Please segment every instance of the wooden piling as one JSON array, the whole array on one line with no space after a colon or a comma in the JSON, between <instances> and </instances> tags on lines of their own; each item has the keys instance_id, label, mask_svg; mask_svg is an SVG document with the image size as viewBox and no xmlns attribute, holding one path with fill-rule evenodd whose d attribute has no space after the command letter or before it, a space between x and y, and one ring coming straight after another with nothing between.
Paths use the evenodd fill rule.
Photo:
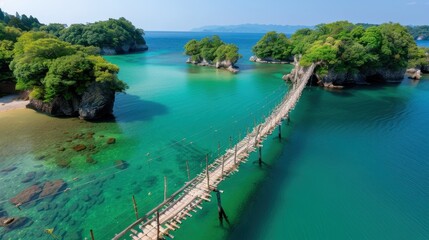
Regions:
<instances>
[{"instance_id":1,"label":"wooden piling","mask_svg":"<svg viewBox=\"0 0 429 240\"><path fill-rule=\"evenodd\" d=\"M157 229L157 240L160 240L160 226L159 215L160 217L159 213L159 209L156 213L156 217Z\"/></svg>"},{"instance_id":2,"label":"wooden piling","mask_svg":"<svg viewBox=\"0 0 429 240\"><path fill-rule=\"evenodd\" d=\"M91 228L90 231L91 240L95 240L94 236L93 231Z\"/></svg>"},{"instance_id":3,"label":"wooden piling","mask_svg":"<svg viewBox=\"0 0 429 240\"><path fill-rule=\"evenodd\" d=\"M279 126L278 130L279 128L278 138L279 136L280 142L282 138L282 136L281 128L282 122L280 122Z\"/></svg>"},{"instance_id":4,"label":"wooden piling","mask_svg":"<svg viewBox=\"0 0 429 240\"><path fill-rule=\"evenodd\" d=\"M168 177L164 176L164 201L166 201L167 197L167 178Z\"/></svg>"},{"instance_id":5,"label":"wooden piling","mask_svg":"<svg viewBox=\"0 0 429 240\"><path fill-rule=\"evenodd\" d=\"M138 214L138 210L135 198L134 194L132 197L132 198L134 210L136 217L137 221L139 219Z\"/></svg>"},{"instance_id":6,"label":"wooden piling","mask_svg":"<svg viewBox=\"0 0 429 240\"><path fill-rule=\"evenodd\" d=\"M226 214L222 206L221 199L221 191L216 189L214 190L216 193L217 199L218 211L218 215L219 221L221 226L223 226L223 218L229 225L230 223Z\"/></svg>"},{"instance_id":7,"label":"wooden piling","mask_svg":"<svg viewBox=\"0 0 429 240\"><path fill-rule=\"evenodd\" d=\"M259 166L262 166L262 147L259 147L259 160L258 163L259 161Z\"/></svg>"}]
</instances>

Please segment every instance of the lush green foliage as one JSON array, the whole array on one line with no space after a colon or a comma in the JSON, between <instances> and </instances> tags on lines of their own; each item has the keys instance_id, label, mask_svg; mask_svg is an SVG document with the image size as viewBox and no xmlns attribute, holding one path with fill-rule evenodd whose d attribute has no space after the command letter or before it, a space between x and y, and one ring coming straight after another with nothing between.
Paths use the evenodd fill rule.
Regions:
<instances>
[{"instance_id":1,"label":"lush green foliage","mask_svg":"<svg viewBox=\"0 0 429 240\"><path fill-rule=\"evenodd\" d=\"M257 43L252 49L252 50L256 57L264 59L283 61L290 59L292 49L290 40L287 38L285 34L272 31L265 34Z\"/></svg>"},{"instance_id":2,"label":"lush green foliage","mask_svg":"<svg viewBox=\"0 0 429 240\"><path fill-rule=\"evenodd\" d=\"M23 31L35 30L39 28L39 27L43 25L38 21L38 19L30 15L29 17L24 14L22 15L16 13L15 16L9 14L4 12L0 9L0 23L2 23L8 26L17 28Z\"/></svg>"},{"instance_id":3,"label":"lush green foliage","mask_svg":"<svg viewBox=\"0 0 429 240\"><path fill-rule=\"evenodd\" d=\"M22 90L32 90L31 97L50 101L56 96L61 95L67 98L76 95L81 95L90 83L95 81L100 82L110 82L114 91L122 91L126 89L126 84L117 78L118 67L109 63L99 56L93 55L94 49L75 45L62 41L52 35L42 32L28 32L19 37L13 52L15 54L10 66L17 81L17 89Z\"/></svg>"},{"instance_id":4,"label":"lush green foliage","mask_svg":"<svg viewBox=\"0 0 429 240\"><path fill-rule=\"evenodd\" d=\"M208 37L204 38L199 41L194 39L187 42L184 47L186 55L190 56L191 60L197 62L201 62L205 60L210 63L214 62L229 61L234 64L242 57L238 52L238 47L233 44L227 44L222 41L218 36L214 36L210 38Z\"/></svg>"},{"instance_id":5,"label":"lush green foliage","mask_svg":"<svg viewBox=\"0 0 429 240\"><path fill-rule=\"evenodd\" d=\"M317 25L314 30L306 29L300 30L291 37L292 49L291 54L302 54L301 64L305 66L315 62L320 62L319 73L324 74L330 69L339 72L355 73L364 69L379 68L394 70L406 67L409 61L417 58L420 54L412 37L408 32L406 28L398 24L389 23L365 28L360 25L355 25L345 21L326 24Z\"/></svg>"},{"instance_id":6,"label":"lush green foliage","mask_svg":"<svg viewBox=\"0 0 429 240\"><path fill-rule=\"evenodd\" d=\"M101 21L84 25L85 24L72 24L69 28L64 28L58 24L51 24L41 29L57 36L62 40L73 44L77 44L85 46L94 46L102 48L104 47L115 48L119 48L124 45L140 44L144 44L146 43L143 37L144 33L142 29L136 29L132 23L124 18L117 19L110 19L106 21Z\"/></svg>"},{"instance_id":7,"label":"lush green foliage","mask_svg":"<svg viewBox=\"0 0 429 240\"><path fill-rule=\"evenodd\" d=\"M13 58L13 53L14 43L21 34L20 30L13 27L7 26L0 22L0 77L0 81L13 81L14 79L13 75L9 68L9 65Z\"/></svg>"}]
</instances>

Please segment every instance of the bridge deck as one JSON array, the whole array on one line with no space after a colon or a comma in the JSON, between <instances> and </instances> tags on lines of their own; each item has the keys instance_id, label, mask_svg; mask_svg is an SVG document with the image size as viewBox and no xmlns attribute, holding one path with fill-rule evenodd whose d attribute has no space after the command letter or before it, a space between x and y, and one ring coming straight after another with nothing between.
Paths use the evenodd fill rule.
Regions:
<instances>
[{"instance_id":1,"label":"bridge deck","mask_svg":"<svg viewBox=\"0 0 429 240\"><path fill-rule=\"evenodd\" d=\"M258 125L243 139L232 148L226 151L226 153L208 166L207 170L201 173L183 187L177 191L168 199L120 233L115 236L113 240L123 239L146 240L150 240L162 238L166 236L172 237L169 232L179 228L182 221L192 216L191 212L196 212L196 209L202 209L201 205L203 201L210 201L212 191L216 189L219 183L223 181L226 177L237 171L240 164L246 161L249 154L259 147L267 136L276 128L295 106L314 70L316 64L312 64L308 69L306 73L288 93L282 101L262 123ZM128 233L130 237L123 237Z\"/></svg>"}]
</instances>

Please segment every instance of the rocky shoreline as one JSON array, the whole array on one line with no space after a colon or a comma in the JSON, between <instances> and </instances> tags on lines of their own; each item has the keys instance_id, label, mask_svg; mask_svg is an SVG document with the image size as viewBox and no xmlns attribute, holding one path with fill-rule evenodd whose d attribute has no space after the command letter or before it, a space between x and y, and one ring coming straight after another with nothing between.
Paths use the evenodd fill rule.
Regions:
<instances>
[{"instance_id":1,"label":"rocky shoreline","mask_svg":"<svg viewBox=\"0 0 429 240\"><path fill-rule=\"evenodd\" d=\"M85 120L95 120L112 117L115 98L115 91L113 90L108 82L102 83L95 82L90 84L82 96L73 96L69 99L67 99L63 96L57 96L50 102L45 102L41 100L32 99L26 107L55 117L78 117Z\"/></svg>"},{"instance_id":2,"label":"rocky shoreline","mask_svg":"<svg viewBox=\"0 0 429 240\"><path fill-rule=\"evenodd\" d=\"M201 66L213 67L219 69L224 69L230 72L235 74L239 72L240 71L238 67L234 65L231 61L225 61L217 62L213 63L208 61L204 59L201 61L192 61L189 57L186 62L186 63Z\"/></svg>"},{"instance_id":3,"label":"rocky shoreline","mask_svg":"<svg viewBox=\"0 0 429 240\"><path fill-rule=\"evenodd\" d=\"M249 59L249 61L258 63L271 64L292 64L293 62L293 60L287 61L282 61L274 59L265 59L267 58L262 59L255 56L251 56Z\"/></svg>"}]
</instances>

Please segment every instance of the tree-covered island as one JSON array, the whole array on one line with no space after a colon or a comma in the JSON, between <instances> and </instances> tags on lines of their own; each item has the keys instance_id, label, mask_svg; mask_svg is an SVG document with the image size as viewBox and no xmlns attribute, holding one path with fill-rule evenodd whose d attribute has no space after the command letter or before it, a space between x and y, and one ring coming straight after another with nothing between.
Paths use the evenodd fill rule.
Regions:
<instances>
[{"instance_id":1,"label":"tree-covered island","mask_svg":"<svg viewBox=\"0 0 429 240\"><path fill-rule=\"evenodd\" d=\"M188 41L184 47L186 55L189 56L187 63L195 64L201 66L210 66L218 68L222 68L226 69L231 72L236 73L240 70L234 65L242 56L238 52L238 47L233 44L227 44L222 41L218 36L214 36L210 38L208 37L204 38L199 41L194 39Z\"/></svg>"},{"instance_id":2,"label":"tree-covered island","mask_svg":"<svg viewBox=\"0 0 429 240\"><path fill-rule=\"evenodd\" d=\"M84 119L97 119L107 117L112 114L115 96L115 92L123 92L128 86L117 77L119 67L106 61L100 54L114 54L148 50L143 35L143 30L135 28L126 18L111 19L90 24L74 24L69 27L62 24L55 24L43 25L35 17L17 14L13 16L0 10L0 84L2 88L0 92L9 93L11 88L27 92L30 100L28 107L55 116L79 116Z\"/></svg>"},{"instance_id":3,"label":"tree-covered island","mask_svg":"<svg viewBox=\"0 0 429 240\"><path fill-rule=\"evenodd\" d=\"M271 32L266 34L255 46L253 50L257 57L278 60L282 60L295 57L297 66L306 67L314 63L318 64L315 72L315 76L320 84L329 87L350 83L355 84L367 84L371 82L399 82L403 80L407 67L419 67L428 63L423 49L417 47L415 41L406 28L398 24L390 23L365 28L345 21L334 22L334 23L317 25L315 29L302 29L293 34L289 40L285 36Z\"/></svg>"}]
</instances>

